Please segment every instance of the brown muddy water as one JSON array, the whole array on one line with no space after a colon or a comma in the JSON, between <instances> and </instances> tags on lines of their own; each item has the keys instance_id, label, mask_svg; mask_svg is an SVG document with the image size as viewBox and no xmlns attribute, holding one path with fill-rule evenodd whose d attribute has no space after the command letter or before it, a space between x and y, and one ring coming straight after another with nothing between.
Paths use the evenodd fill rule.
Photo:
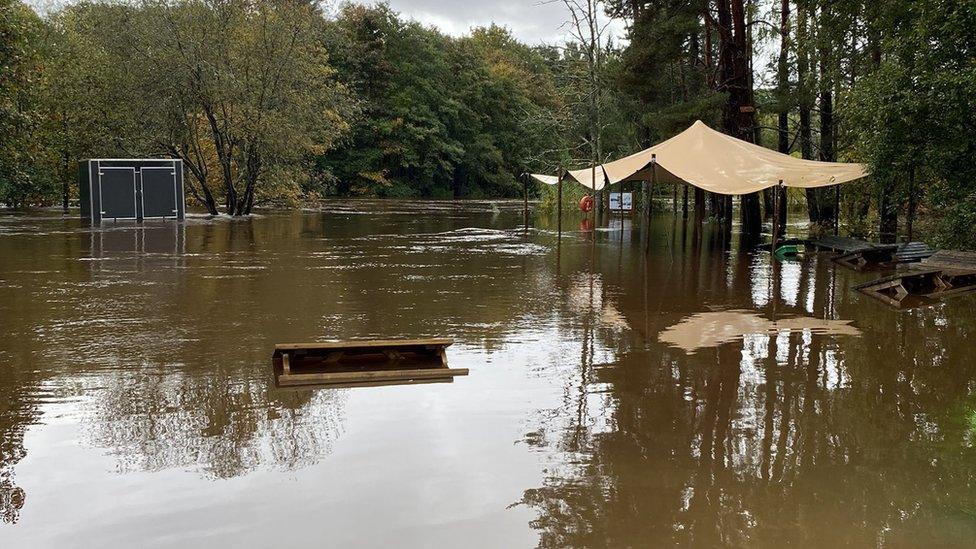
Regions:
<instances>
[{"instance_id":1,"label":"brown muddy water","mask_svg":"<svg viewBox=\"0 0 976 549\"><path fill-rule=\"evenodd\" d=\"M520 204L343 202L315 211L267 214L237 221L191 218L184 224L109 225L94 231L56 214L0 215L0 547L437 547L864 546L972 546L976 541L976 297L961 297L927 308L897 313L850 290L873 275L838 269L823 255L772 265L767 254L742 252L706 227L700 237L667 215L655 217L646 261L639 231L616 219L594 239L571 229L557 242L552 219L534 215L531 230L522 230ZM279 390L272 383L270 357L274 343L312 340L451 336L450 365L472 371L451 384L349 389Z\"/></svg>"}]
</instances>

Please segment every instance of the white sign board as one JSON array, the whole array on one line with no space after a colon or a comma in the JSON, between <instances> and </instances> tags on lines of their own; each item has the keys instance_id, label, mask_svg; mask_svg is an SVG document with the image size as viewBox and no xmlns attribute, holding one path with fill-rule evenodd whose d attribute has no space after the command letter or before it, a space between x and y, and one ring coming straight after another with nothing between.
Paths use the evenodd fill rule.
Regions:
<instances>
[{"instance_id":1,"label":"white sign board","mask_svg":"<svg viewBox=\"0 0 976 549\"><path fill-rule=\"evenodd\" d=\"M621 212L619 211L628 212L633 211L633 193L629 192L622 193L618 192L611 192L609 196L610 211Z\"/></svg>"}]
</instances>

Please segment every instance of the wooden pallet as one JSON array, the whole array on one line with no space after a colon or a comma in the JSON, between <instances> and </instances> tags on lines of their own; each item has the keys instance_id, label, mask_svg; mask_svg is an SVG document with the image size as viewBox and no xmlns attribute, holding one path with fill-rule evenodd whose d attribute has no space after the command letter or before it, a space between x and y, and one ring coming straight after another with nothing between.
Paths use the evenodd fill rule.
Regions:
<instances>
[{"instance_id":1,"label":"wooden pallet","mask_svg":"<svg viewBox=\"0 0 976 549\"><path fill-rule=\"evenodd\" d=\"M456 376L469 374L468 369L450 369L447 362L446 348L454 343L449 339L420 339L416 340L385 340L284 344L276 345L272 360L276 383L280 387L290 387L312 385L333 386L371 386L395 384L411 384L431 382L449 382Z\"/></svg>"}]
</instances>

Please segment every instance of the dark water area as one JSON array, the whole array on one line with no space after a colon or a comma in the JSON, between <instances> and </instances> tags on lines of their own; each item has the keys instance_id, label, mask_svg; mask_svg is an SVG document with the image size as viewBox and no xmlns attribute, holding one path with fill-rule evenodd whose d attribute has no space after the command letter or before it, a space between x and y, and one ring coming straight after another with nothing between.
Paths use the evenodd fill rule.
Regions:
<instances>
[{"instance_id":1,"label":"dark water area","mask_svg":"<svg viewBox=\"0 0 976 549\"><path fill-rule=\"evenodd\" d=\"M893 311L850 289L876 275L837 268L824 254L777 263L706 226L700 233L663 212L653 219L646 255L640 228L618 218L594 234L581 233L577 216L566 216L561 240L550 215L533 214L530 229L522 229L521 203L361 202L328 203L320 210L264 214L243 220L191 218L184 223L108 224L97 230L56 214L0 215L0 547L171 547L175 546L412 547L886 546L972 546L976 541L976 297L966 296L910 311ZM347 389L277 389L269 361L275 343L339 339L451 337L450 365L471 372L449 384Z\"/></svg>"}]
</instances>

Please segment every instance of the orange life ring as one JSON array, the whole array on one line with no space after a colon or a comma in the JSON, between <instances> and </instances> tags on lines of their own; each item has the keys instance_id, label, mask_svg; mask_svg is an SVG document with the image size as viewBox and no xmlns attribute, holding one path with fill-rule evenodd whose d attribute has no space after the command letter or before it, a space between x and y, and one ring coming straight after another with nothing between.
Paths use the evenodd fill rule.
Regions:
<instances>
[{"instance_id":1,"label":"orange life ring","mask_svg":"<svg viewBox=\"0 0 976 549\"><path fill-rule=\"evenodd\" d=\"M579 206L580 210L586 213L588 213L593 210L594 203L592 195L585 195L580 201Z\"/></svg>"}]
</instances>

